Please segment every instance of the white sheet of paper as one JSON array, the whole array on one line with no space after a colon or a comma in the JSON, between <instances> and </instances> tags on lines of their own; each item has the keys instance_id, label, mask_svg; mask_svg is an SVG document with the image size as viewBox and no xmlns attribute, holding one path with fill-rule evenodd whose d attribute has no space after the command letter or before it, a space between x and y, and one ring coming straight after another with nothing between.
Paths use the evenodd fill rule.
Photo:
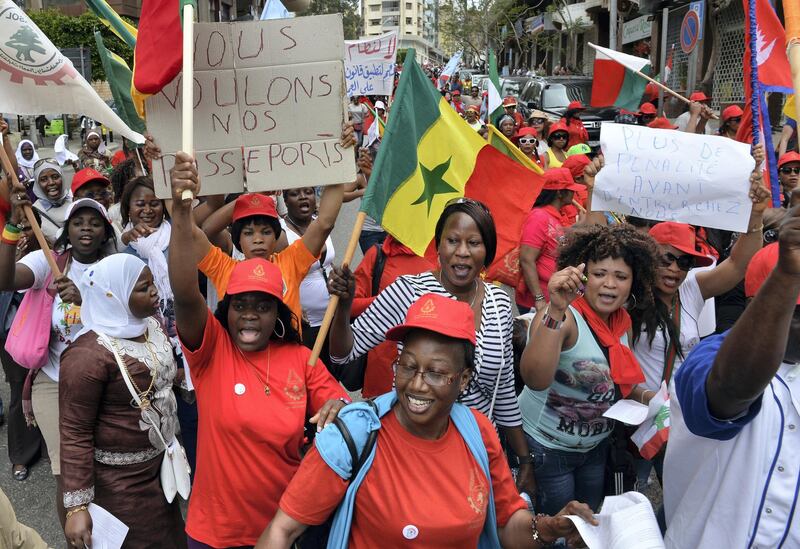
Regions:
<instances>
[{"instance_id":1,"label":"white sheet of paper","mask_svg":"<svg viewBox=\"0 0 800 549\"><path fill-rule=\"evenodd\" d=\"M709 136L683 132L603 122L601 126L600 143L606 164L596 177L592 203L592 211L611 211L657 221L674 221L740 232L746 231L752 205L749 196L749 176L756 163L749 153L749 145L718 136Z\"/></svg>"},{"instance_id":2,"label":"white sheet of paper","mask_svg":"<svg viewBox=\"0 0 800 549\"><path fill-rule=\"evenodd\" d=\"M644 495L637 492L628 492L618 496L606 496L601 512L594 517L599 521L599 526L592 526L579 517L575 516L567 516L576 526L586 544L589 549L664 549L665 545L651 504Z\"/></svg>"},{"instance_id":3,"label":"white sheet of paper","mask_svg":"<svg viewBox=\"0 0 800 549\"><path fill-rule=\"evenodd\" d=\"M629 425L640 425L647 418L648 412L648 406L632 400L627 399L623 399L618 401L613 405L602 415L609 418L619 421Z\"/></svg>"},{"instance_id":4,"label":"white sheet of paper","mask_svg":"<svg viewBox=\"0 0 800 549\"><path fill-rule=\"evenodd\" d=\"M92 549L119 549L121 548L130 528L105 509L93 503L87 507L92 519Z\"/></svg>"}]
</instances>

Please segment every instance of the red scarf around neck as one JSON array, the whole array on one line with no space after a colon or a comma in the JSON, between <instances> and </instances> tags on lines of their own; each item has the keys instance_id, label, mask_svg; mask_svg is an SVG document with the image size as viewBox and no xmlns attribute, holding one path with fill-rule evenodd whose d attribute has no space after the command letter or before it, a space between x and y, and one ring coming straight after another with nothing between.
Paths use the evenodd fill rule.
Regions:
<instances>
[{"instance_id":1,"label":"red scarf around neck","mask_svg":"<svg viewBox=\"0 0 800 549\"><path fill-rule=\"evenodd\" d=\"M579 297L571 305L582 314L583 319L587 322L602 346L608 349L608 354L612 379L620 388L624 397L628 396L635 385L645 381L645 377L637 359L629 347L622 344L621 338L630 329L632 324L630 316L623 307L611 314L607 323L600 318L583 297Z\"/></svg>"}]
</instances>

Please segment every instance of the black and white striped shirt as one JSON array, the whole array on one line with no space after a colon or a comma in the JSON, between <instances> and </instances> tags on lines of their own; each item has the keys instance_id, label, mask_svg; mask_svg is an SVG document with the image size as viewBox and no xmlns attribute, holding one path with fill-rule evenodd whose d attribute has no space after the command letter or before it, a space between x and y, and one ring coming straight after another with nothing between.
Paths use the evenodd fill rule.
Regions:
<instances>
[{"instance_id":1,"label":"black and white striped shirt","mask_svg":"<svg viewBox=\"0 0 800 549\"><path fill-rule=\"evenodd\" d=\"M462 397L462 403L490 417L498 426L507 427L521 426L522 421L514 386L512 336L513 317L510 298L502 289L490 284L484 284L485 294L482 304L481 327L478 332L475 358L477 383L472 383ZM403 275L382 291L371 304L355 321L352 326L354 344L350 354L346 358L330 357L334 363L342 364L362 356L385 340L385 334L391 328L404 322L408 308L423 294L432 293L455 299L453 295L446 291L430 271L416 275ZM492 417L490 413L495 387L499 381Z\"/></svg>"}]
</instances>

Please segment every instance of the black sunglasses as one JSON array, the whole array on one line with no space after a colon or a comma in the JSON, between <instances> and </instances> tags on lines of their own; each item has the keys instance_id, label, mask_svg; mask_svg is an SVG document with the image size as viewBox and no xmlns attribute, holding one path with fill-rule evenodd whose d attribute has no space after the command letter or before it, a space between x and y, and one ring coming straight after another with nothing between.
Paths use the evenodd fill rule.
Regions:
<instances>
[{"instance_id":1,"label":"black sunglasses","mask_svg":"<svg viewBox=\"0 0 800 549\"><path fill-rule=\"evenodd\" d=\"M740 123L742 119L741 117L733 117L728 119L728 122L735 122Z\"/></svg>"},{"instance_id":2,"label":"black sunglasses","mask_svg":"<svg viewBox=\"0 0 800 549\"><path fill-rule=\"evenodd\" d=\"M680 270L688 271L695 266L695 257L691 255L686 254L679 256L675 256L674 254L667 252L661 256L661 262L663 267L670 267L674 261Z\"/></svg>"},{"instance_id":3,"label":"black sunglasses","mask_svg":"<svg viewBox=\"0 0 800 549\"><path fill-rule=\"evenodd\" d=\"M793 173L794 174L800 174L800 167L783 167L778 171L783 174L788 175Z\"/></svg>"},{"instance_id":4,"label":"black sunglasses","mask_svg":"<svg viewBox=\"0 0 800 549\"><path fill-rule=\"evenodd\" d=\"M560 133L559 134L555 134L551 136L551 139L556 140L566 140L569 138L568 134L564 134Z\"/></svg>"}]
</instances>

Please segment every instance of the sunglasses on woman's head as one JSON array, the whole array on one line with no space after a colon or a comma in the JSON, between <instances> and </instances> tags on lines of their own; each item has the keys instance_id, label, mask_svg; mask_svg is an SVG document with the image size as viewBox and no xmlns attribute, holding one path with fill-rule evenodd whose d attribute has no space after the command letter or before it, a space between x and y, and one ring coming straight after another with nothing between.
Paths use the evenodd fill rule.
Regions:
<instances>
[{"instance_id":1,"label":"sunglasses on woman's head","mask_svg":"<svg viewBox=\"0 0 800 549\"><path fill-rule=\"evenodd\" d=\"M36 169L45 163L58 164L57 160L53 158L42 158L40 159L34 163L34 169Z\"/></svg>"},{"instance_id":2,"label":"sunglasses on woman's head","mask_svg":"<svg viewBox=\"0 0 800 549\"><path fill-rule=\"evenodd\" d=\"M678 256L668 252L661 256L661 263L663 267L670 267L674 261L680 270L688 271L695 266L695 260L694 256L686 254Z\"/></svg>"},{"instance_id":3,"label":"sunglasses on woman's head","mask_svg":"<svg viewBox=\"0 0 800 549\"><path fill-rule=\"evenodd\" d=\"M536 139L534 138L521 138L517 141L521 144L532 144L536 143Z\"/></svg>"},{"instance_id":4,"label":"sunglasses on woman's head","mask_svg":"<svg viewBox=\"0 0 800 549\"><path fill-rule=\"evenodd\" d=\"M796 167L784 167L780 168L779 172L786 175L793 174L800 174L800 166Z\"/></svg>"}]
</instances>

